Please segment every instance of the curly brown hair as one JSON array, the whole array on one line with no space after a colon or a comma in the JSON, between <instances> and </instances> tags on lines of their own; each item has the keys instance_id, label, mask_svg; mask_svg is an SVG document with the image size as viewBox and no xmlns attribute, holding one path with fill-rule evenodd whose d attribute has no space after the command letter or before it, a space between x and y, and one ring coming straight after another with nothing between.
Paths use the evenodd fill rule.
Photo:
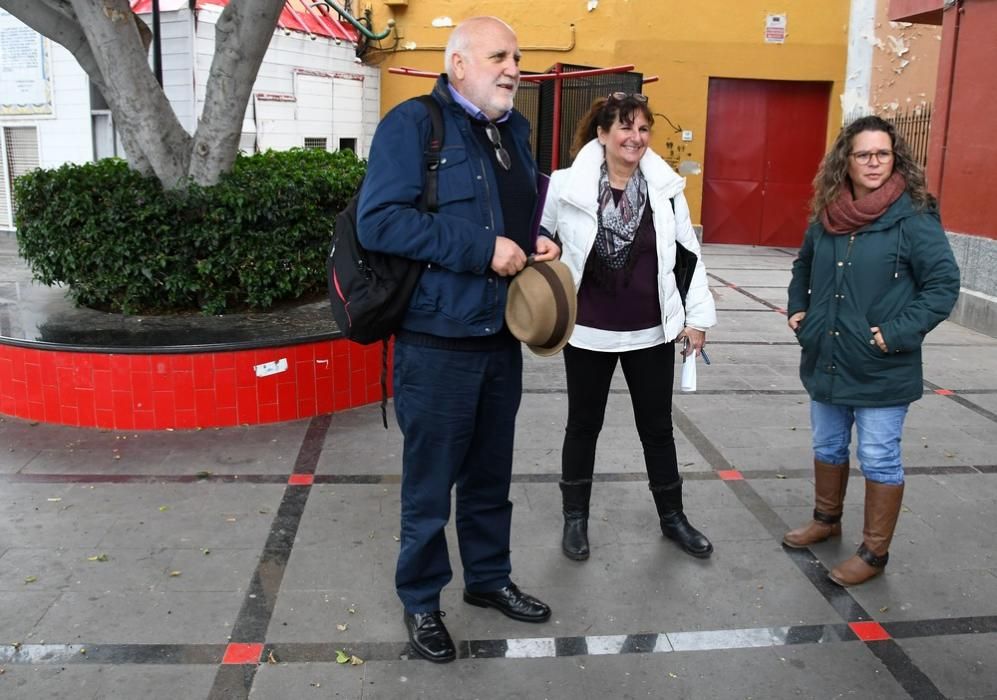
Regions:
<instances>
[{"instance_id":1,"label":"curly brown hair","mask_svg":"<svg viewBox=\"0 0 997 700\"><path fill-rule=\"evenodd\" d=\"M923 169L914 158L909 145L891 122L874 115L859 118L842 128L829 151L824 158L813 181L814 194L811 203L811 221L818 221L823 211L837 196L842 186L850 181L848 174L848 160L854 136L866 131L884 131L890 138L894 155L893 168L903 176L906 182L906 190L918 210L936 206L936 199L927 191Z\"/></svg>"},{"instance_id":2,"label":"curly brown hair","mask_svg":"<svg viewBox=\"0 0 997 700\"><path fill-rule=\"evenodd\" d=\"M633 124L635 113L640 112L645 118L649 127L653 127L654 116L647 101L638 100L632 95L628 95L622 99L612 99L605 97L596 99L586 114L580 121L576 129L570 150L571 159L576 157L578 153L588 142L597 137L598 127L607 132L618 119L623 124Z\"/></svg>"}]
</instances>

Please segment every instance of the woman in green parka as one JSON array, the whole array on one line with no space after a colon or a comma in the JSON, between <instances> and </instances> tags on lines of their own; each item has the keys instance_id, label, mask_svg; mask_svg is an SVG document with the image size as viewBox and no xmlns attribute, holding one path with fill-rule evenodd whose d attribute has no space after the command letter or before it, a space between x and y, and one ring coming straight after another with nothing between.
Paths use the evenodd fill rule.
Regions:
<instances>
[{"instance_id":1,"label":"woman in green parka","mask_svg":"<svg viewBox=\"0 0 997 700\"><path fill-rule=\"evenodd\" d=\"M883 571L902 502L904 474L901 458L901 435L909 404L923 393L921 345L926 334L948 316L959 294L959 272L939 218L934 198L926 190L923 172L893 125L877 116L858 118L841 131L815 177L811 221L794 266L789 290L788 323L802 347L800 377L810 396L815 476L815 508L811 522L784 535L784 545L800 549L841 534L841 518L849 470L849 448L853 424L857 433L857 455L866 484L863 540L855 555L831 569L830 578L841 586L858 585Z\"/></svg>"}]
</instances>

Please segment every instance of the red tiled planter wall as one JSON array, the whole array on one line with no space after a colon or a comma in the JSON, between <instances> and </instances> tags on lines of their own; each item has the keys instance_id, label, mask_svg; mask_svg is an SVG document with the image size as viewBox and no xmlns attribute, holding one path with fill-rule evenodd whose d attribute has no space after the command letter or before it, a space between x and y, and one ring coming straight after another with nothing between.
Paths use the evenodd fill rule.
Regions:
<instances>
[{"instance_id":1,"label":"red tiled planter wall","mask_svg":"<svg viewBox=\"0 0 997 700\"><path fill-rule=\"evenodd\" d=\"M342 339L271 348L186 354L109 354L45 350L0 344L0 413L41 422L114 429L202 428L278 422L314 416L380 401L381 345L363 346ZM255 367L284 359L287 370L259 378ZM391 366L389 353L389 391Z\"/></svg>"}]
</instances>

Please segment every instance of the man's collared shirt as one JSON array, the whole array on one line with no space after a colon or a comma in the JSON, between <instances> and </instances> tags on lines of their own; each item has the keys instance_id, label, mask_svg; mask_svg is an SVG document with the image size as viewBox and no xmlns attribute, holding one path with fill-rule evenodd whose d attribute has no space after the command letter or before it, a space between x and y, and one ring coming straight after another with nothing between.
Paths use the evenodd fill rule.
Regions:
<instances>
[{"instance_id":1,"label":"man's collared shirt","mask_svg":"<svg viewBox=\"0 0 997 700\"><path fill-rule=\"evenodd\" d=\"M449 82L447 86L454 100L473 118L483 122L492 121L485 114L485 113L459 93ZM507 120L511 114L512 109L493 122L497 123L501 123Z\"/></svg>"}]
</instances>

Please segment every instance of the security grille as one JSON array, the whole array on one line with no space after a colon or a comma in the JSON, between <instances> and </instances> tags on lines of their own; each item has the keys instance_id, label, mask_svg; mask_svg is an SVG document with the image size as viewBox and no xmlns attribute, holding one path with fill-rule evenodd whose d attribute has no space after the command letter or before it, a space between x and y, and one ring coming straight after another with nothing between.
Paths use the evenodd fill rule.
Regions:
<instances>
[{"instance_id":1,"label":"security grille","mask_svg":"<svg viewBox=\"0 0 997 700\"><path fill-rule=\"evenodd\" d=\"M13 200L13 183L16 178L39 167L37 131L36 127L3 127L3 152L4 170L3 185L0 189L0 225L9 228L13 227L13 220L16 214L16 205Z\"/></svg>"},{"instance_id":2,"label":"security grille","mask_svg":"<svg viewBox=\"0 0 997 700\"><path fill-rule=\"evenodd\" d=\"M327 150L327 139L323 137L304 137L304 148L308 149L323 150Z\"/></svg>"},{"instance_id":3,"label":"security grille","mask_svg":"<svg viewBox=\"0 0 997 700\"><path fill-rule=\"evenodd\" d=\"M538 166L543 173L550 173L552 169L568 167L571 162L570 148L576 127L596 99L617 91L630 93L641 92L644 74L633 72L575 78L565 75L561 80L559 154L558 163L552 165L555 81L547 80L540 83L538 87L525 83L521 84L516 99L516 108L532 122L532 143ZM562 64L561 70L567 73L590 70L588 66Z\"/></svg>"}]
</instances>

